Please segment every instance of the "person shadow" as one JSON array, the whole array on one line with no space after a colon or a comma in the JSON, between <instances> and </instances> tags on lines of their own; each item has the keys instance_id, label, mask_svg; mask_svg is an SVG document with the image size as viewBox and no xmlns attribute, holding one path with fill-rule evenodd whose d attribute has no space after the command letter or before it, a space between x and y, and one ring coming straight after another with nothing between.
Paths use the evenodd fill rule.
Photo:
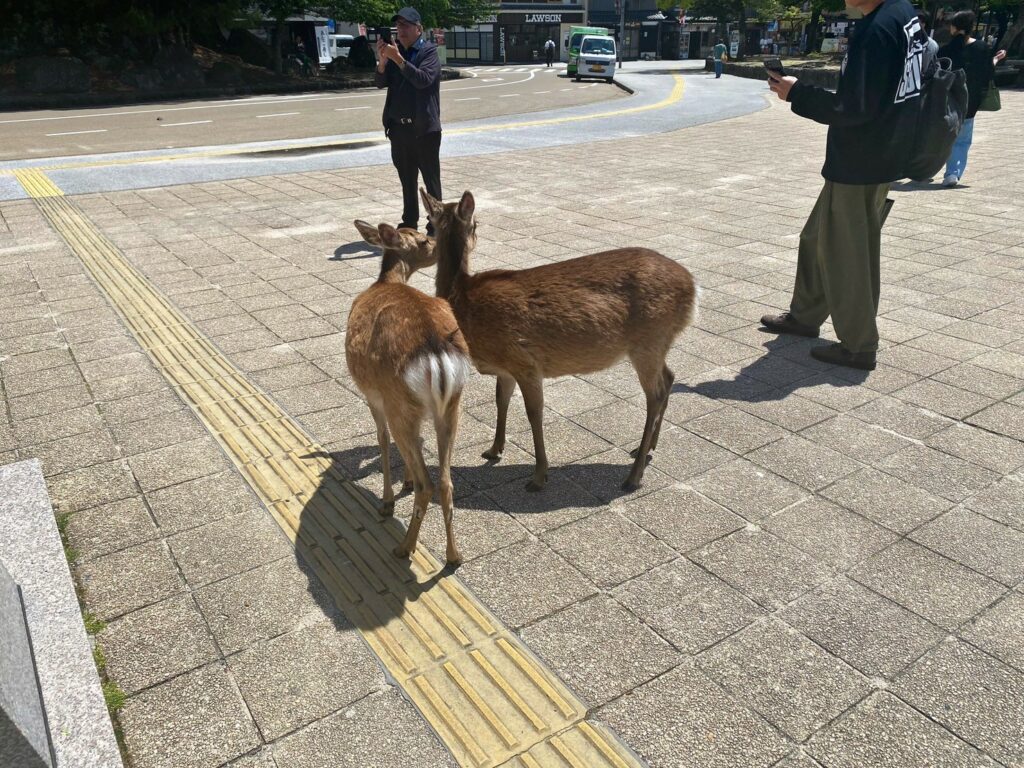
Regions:
<instances>
[{"instance_id":1,"label":"person shadow","mask_svg":"<svg viewBox=\"0 0 1024 768\"><path fill-rule=\"evenodd\" d=\"M328 260L335 261L343 261L353 259L380 259L380 251L377 247L370 245L361 239L338 246L335 250L333 254Z\"/></svg>"},{"instance_id":2,"label":"person shadow","mask_svg":"<svg viewBox=\"0 0 1024 768\"><path fill-rule=\"evenodd\" d=\"M692 386L677 382L673 387L673 393L685 392L697 394L716 400L750 403L758 403L782 400L801 389L824 384L834 387L849 387L859 385L867 379L870 372L825 364L811 358L809 352L817 340L803 339L797 341L773 335L762 345L767 353L743 366L730 378L719 378L700 382Z\"/></svg>"}]
</instances>

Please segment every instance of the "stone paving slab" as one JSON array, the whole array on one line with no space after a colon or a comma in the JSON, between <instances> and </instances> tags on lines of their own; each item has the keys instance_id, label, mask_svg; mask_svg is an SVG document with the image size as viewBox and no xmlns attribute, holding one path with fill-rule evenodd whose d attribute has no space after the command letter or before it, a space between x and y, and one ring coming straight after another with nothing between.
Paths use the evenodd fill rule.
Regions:
<instances>
[{"instance_id":1,"label":"stone paving slab","mask_svg":"<svg viewBox=\"0 0 1024 768\"><path fill-rule=\"evenodd\" d=\"M654 137L446 160L442 173L450 194L469 188L477 195L480 241L472 268L524 267L623 244L651 246L688 265L704 288L704 312L669 356L677 377L662 446L639 492L625 498L617 491L640 431L642 395L628 366L550 384L544 419L550 424L551 482L542 495L523 492L533 450L518 394L510 412L510 448L499 466L481 460L493 419L493 383L477 375L468 388L454 470L463 580L651 766L1010 765L1024 760L1024 663L1021 650L1024 398L1024 97L1010 91L999 114L979 120L966 183L956 190L899 185L883 241L880 365L872 374L830 370L808 356L813 340L777 339L756 330L756 318L788 303L799 231L819 191L824 131L778 105L755 115ZM0 458L41 457L55 507L66 513L87 608L110 622L98 638L130 698L119 717L131 765L154 766L444 765L450 759L418 714L397 693L252 496L166 382L161 379L32 202L0 203ZM330 451L336 464L376 494L381 482L373 424L342 363L343 333L350 302L376 277L378 258L359 248L351 220L393 221L397 181L377 166L83 196L74 201L146 277ZM435 514L424 525L424 544L439 551L440 528ZM599 210L577 200L581 183L602 191ZM418 274L413 284L431 291L431 274ZM412 506L405 496L395 512L406 518Z\"/></svg>"}]
</instances>

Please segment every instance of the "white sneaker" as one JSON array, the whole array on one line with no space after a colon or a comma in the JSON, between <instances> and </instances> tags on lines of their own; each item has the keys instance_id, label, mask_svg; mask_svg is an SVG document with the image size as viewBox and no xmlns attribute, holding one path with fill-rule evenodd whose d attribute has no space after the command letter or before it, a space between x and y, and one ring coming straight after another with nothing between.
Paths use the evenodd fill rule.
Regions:
<instances>
[{"instance_id":1,"label":"white sneaker","mask_svg":"<svg viewBox=\"0 0 1024 768\"><path fill-rule=\"evenodd\" d=\"M958 182L957 176L951 174L947 175L943 178L942 186L947 187L953 187L957 186Z\"/></svg>"}]
</instances>

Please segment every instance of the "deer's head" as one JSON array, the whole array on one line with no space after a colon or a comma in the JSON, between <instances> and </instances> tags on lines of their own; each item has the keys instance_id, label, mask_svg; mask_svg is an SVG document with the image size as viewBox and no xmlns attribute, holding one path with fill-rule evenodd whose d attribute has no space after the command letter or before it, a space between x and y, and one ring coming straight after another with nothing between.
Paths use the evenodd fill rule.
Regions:
<instances>
[{"instance_id":1,"label":"deer's head","mask_svg":"<svg viewBox=\"0 0 1024 768\"><path fill-rule=\"evenodd\" d=\"M435 239L412 229L398 229L386 223L382 223L375 227L362 220L357 220L353 223L366 242L382 249L382 262L381 277L394 272L399 268L403 282L407 282L416 270L432 266L436 263Z\"/></svg>"},{"instance_id":2,"label":"deer's head","mask_svg":"<svg viewBox=\"0 0 1024 768\"><path fill-rule=\"evenodd\" d=\"M443 239L446 244L464 244L464 253L472 251L476 244L475 200L471 192L465 191L458 202L446 204L434 198L421 187L420 194L439 241Z\"/></svg>"}]
</instances>

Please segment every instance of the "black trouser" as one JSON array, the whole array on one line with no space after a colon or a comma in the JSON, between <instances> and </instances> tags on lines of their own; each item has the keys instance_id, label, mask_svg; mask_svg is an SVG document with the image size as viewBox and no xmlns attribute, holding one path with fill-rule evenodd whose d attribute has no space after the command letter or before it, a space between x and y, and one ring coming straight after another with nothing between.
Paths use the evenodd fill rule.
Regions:
<instances>
[{"instance_id":1,"label":"black trouser","mask_svg":"<svg viewBox=\"0 0 1024 768\"><path fill-rule=\"evenodd\" d=\"M441 132L434 132L416 137L414 126L410 125L392 125L389 130L392 160L401 181L403 196L403 207L402 224L417 228L419 217L418 175L422 174L423 184L427 192L438 200L442 199L440 176L439 151L441 140ZM428 230L433 229L428 224Z\"/></svg>"},{"instance_id":2,"label":"black trouser","mask_svg":"<svg viewBox=\"0 0 1024 768\"><path fill-rule=\"evenodd\" d=\"M549 48L550 49L546 49L546 65L551 66L553 59L553 49Z\"/></svg>"}]
</instances>

